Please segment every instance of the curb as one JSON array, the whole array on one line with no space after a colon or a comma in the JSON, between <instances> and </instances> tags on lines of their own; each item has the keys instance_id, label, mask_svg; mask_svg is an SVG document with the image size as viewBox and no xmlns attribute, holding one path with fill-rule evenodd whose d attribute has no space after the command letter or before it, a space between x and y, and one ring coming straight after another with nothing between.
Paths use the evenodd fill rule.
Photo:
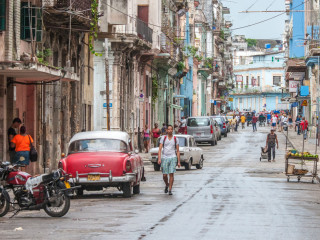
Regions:
<instances>
[{"instance_id":1,"label":"curb","mask_svg":"<svg viewBox=\"0 0 320 240\"><path fill-rule=\"evenodd\" d=\"M287 138L287 135L283 132L282 132L284 136L288 139L288 141L292 146L295 150L295 147L291 140L290 141L289 135ZM320 182L320 177L318 176L317 175L316 179L318 182L319 184Z\"/></svg>"}]
</instances>

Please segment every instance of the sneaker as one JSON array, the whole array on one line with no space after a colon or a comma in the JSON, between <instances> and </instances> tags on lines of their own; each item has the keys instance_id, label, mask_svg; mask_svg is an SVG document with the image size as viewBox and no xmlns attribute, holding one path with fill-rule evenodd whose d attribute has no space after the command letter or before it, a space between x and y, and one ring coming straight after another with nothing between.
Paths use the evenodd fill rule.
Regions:
<instances>
[{"instance_id":1,"label":"sneaker","mask_svg":"<svg viewBox=\"0 0 320 240\"><path fill-rule=\"evenodd\" d=\"M169 195L173 195L171 191L169 191Z\"/></svg>"},{"instance_id":2,"label":"sneaker","mask_svg":"<svg viewBox=\"0 0 320 240\"><path fill-rule=\"evenodd\" d=\"M164 193L168 193L168 186L166 186L164 192Z\"/></svg>"}]
</instances>

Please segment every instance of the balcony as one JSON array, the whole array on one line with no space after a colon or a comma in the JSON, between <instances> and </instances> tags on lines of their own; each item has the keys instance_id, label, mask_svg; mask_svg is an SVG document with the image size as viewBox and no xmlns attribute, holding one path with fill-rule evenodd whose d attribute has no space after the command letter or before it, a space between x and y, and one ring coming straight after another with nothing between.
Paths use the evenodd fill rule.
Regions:
<instances>
[{"instance_id":1,"label":"balcony","mask_svg":"<svg viewBox=\"0 0 320 240\"><path fill-rule=\"evenodd\" d=\"M318 40L312 40L308 42L310 43L307 43L306 48L307 54L309 57L312 56L320 56L320 40L316 39Z\"/></svg>"},{"instance_id":2,"label":"balcony","mask_svg":"<svg viewBox=\"0 0 320 240\"><path fill-rule=\"evenodd\" d=\"M137 33L139 38L144 40L150 43L152 43L153 30L149 27L148 28L148 24L144 22L139 19L137 19Z\"/></svg>"},{"instance_id":3,"label":"balcony","mask_svg":"<svg viewBox=\"0 0 320 240\"><path fill-rule=\"evenodd\" d=\"M70 7L70 0L42 0L42 5L43 7L52 8L60 8L66 10L76 11L80 14L89 17L91 14L91 0L72 1L72 5Z\"/></svg>"}]
</instances>

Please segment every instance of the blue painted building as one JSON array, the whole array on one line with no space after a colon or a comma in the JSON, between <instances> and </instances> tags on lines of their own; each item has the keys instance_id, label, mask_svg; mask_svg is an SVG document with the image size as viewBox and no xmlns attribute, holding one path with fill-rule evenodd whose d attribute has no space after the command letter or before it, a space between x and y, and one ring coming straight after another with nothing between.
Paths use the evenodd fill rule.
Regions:
<instances>
[{"instance_id":1,"label":"blue painted building","mask_svg":"<svg viewBox=\"0 0 320 240\"><path fill-rule=\"evenodd\" d=\"M185 98L180 100L181 101L180 105L183 107L182 116L191 116L192 114L192 109L193 89L193 57L188 57L188 64L189 70L187 74L183 79L183 84L181 84L180 89L180 94L185 96ZM191 45L190 32L189 15L191 14L188 12L186 12L186 23L185 27L186 31L184 43L185 46L189 46Z\"/></svg>"},{"instance_id":2,"label":"blue painted building","mask_svg":"<svg viewBox=\"0 0 320 240\"><path fill-rule=\"evenodd\" d=\"M235 87L230 94L230 97L233 98L233 102L231 102L229 107L233 110L237 110L242 111L246 110L259 112L260 111L285 110L289 108L289 104L281 101L281 98L288 97L288 93L282 93L282 89L285 85L285 77L283 65L284 63L284 52L276 52L272 53L267 53L251 56L251 64L239 65L234 66L235 82Z\"/></svg>"},{"instance_id":3,"label":"blue painted building","mask_svg":"<svg viewBox=\"0 0 320 240\"><path fill-rule=\"evenodd\" d=\"M304 5L305 0L292 0L290 4L290 10L295 10L290 12L290 25L292 29L292 31L290 35L289 44L289 57L292 58L300 58L305 56L304 44L305 32L305 12L303 12L305 9L305 3Z\"/></svg>"}]
</instances>

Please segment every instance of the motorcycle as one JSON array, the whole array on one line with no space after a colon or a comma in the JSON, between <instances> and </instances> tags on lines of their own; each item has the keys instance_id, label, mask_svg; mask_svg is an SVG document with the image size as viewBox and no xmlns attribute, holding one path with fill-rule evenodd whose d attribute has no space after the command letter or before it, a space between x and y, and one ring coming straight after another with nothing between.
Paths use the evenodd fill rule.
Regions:
<instances>
[{"instance_id":1,"label":"motorcycle","mask_svg":"<svg viewBox=\"0 0 320 240\"><path fill-rule=\"evenodd\" d=\"M39 210L43 209L50 217L62 217L69 211L70 205L70 199L69 195L72 190L67 180L71 177L61 169L59 169L49 174L43 174L34 178L30 174L18 170L19 165L12 165L8 162L4 162L0 164L0 217L5 216L9 211L11 204L15 216L19 211L28 210ZM9 193L11 190L13 193L13 200L11 201Z\"/></svg>"}]
</instances>

